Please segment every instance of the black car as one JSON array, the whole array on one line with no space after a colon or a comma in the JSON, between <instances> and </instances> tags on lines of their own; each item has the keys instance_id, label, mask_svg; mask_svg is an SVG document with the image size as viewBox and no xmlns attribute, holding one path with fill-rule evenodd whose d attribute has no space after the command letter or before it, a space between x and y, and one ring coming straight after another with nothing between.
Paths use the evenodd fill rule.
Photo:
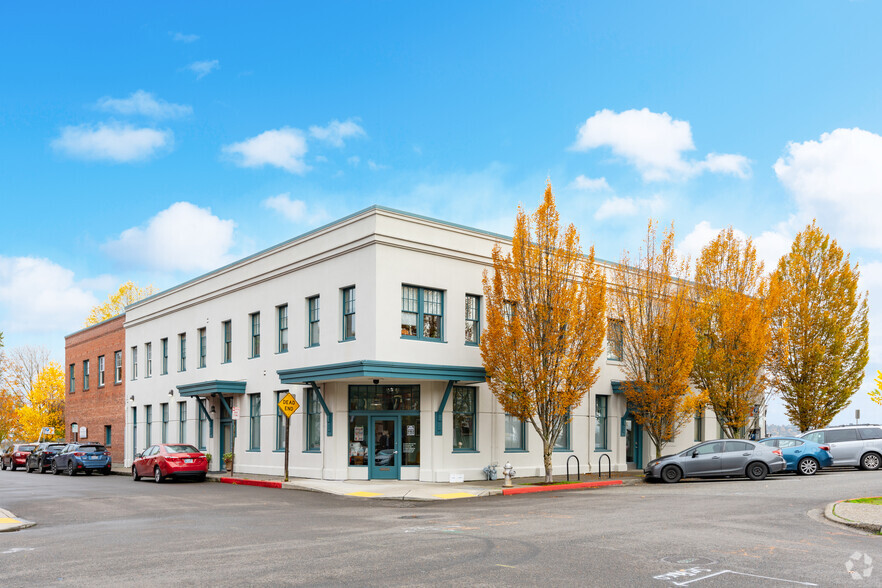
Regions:
<instances>
[{"instance_id":1,"label":"black car","mask_svg":"<svg viewBox=\"0 0 882 588\"><path fill-rule=\"evenodd\" d=\"M64 443L45 442L38 445L36 449L29 454L26 461L26 471L29 473L35 471L39 471L39 473L43 473L51 467L55 456L65 447Z\"/></svg>"}]
</instances>

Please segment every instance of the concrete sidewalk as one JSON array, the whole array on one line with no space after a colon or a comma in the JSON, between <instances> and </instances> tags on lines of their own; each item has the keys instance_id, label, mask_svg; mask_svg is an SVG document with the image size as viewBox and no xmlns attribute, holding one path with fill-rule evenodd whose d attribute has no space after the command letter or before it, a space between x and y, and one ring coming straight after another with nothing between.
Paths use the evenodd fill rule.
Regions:
<instances>
[{"instance_id":1,"label":"concrete sidewalk","mask_svg":"<svg viewBox=\"0 0 882 588\"><path fill-rule=\"evenodd\" d=\"M16 531L33 526L37 523L25 520L17 517L12 513L4 509L0 508L0 532L7 532Z\"/></svg>"},{"instance_id":2,"label":"concrete sidewalk","mask_svg":"<svg viewBox=\"0 0 882 588\"><path fill-rule=\"evenodd\" d=\"M384 480L321 480L289 477L289 482L284 482L282 476L236 473L233 477L225 472L209 472L208 481L240 485L247 485L294 490L303 490L359 498L424 501L482 497L503 494L502 480L490 481L473 481L461 483L434 483L414 481ZM551 486L535 486L544 479L536 477L514 479L513 484L519 493L576 490L610 485L606 476L601 480L595 475L581 477L582 482L597 483L572 487L567 485ZM615 472L612 480L620 485L632 485L643 481L643 471ZM131 475L130 470L115 467L113 473L119 475ZM558 476L555 481L564 481L566 476Z\"/></svg>"},{"instance_id":3,"label":"concrete sidewalk","mask_svg":"<svg viewBox=\"0 0 882 588\"><path fill-rule=\"evenodd\" d=\"M882 505L848 502L855 499L844 499L827 505L824 514L828 520L847 526L875 534L882 534Z\"/></svg>"}]
</instances>

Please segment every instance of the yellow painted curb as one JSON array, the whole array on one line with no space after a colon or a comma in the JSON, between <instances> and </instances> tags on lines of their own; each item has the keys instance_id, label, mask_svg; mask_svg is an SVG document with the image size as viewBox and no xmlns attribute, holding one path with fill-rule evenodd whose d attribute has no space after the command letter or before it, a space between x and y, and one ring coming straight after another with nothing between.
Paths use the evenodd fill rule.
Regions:
<instances>
[{"instance_id":1,"label":"yellow painted curb","mask_svg":"<svg viewBox=\"0 0 882 588\"><path fill-rule=\"evenodd\" d=\"M362 491L359 491L345 494L349 496L366 497L371 497L382 496L382 494L378 493Z\"/></svg>"},{"instance_id":2,"label":"yellow painted curb","mask_svg":"<svg viewBox=\"0 0 882 588\"><path fill-rule=\"evenodd\" d=\"M13 518L0 518L0 524L20 524L24 522L20 520Z\"/></svg>"},{"instance_id":3,"label":"yellow painted curb","mask_svg":"<svg viewBox=\"0 0 882 588\"><path fill-rule=\"evenodd\" d=\"M438 494L432 496L443 499L450 499L465 498L474 497L475 495L465 492L459 492L458 493L454 493Z\"/></svg>"}]
</instances>

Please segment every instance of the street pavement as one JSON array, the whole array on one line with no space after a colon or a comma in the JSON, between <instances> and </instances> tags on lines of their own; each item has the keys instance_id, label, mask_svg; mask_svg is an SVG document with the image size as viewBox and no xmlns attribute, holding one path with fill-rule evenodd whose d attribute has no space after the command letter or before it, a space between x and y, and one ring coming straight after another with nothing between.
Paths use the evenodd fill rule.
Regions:
<instances>
[{"instance_id":1,"label":"street pavement","mask_svg":"<svg viewBox=\"0 0 882 588\"><path fill-rule=\"evenodd\" d=\"M745 480L689 481L672 486L657 484L431 502L383 501L318 493L221 484L136 482L124 477L72 477L0 471L0 506L38 525L18 532L0 534L0 586L284 585L449 586L546 585L623 586L746 586L855 585L854 574L862 575L862 585L879 585L882 572L880 538L828 522L822 515L826 504L844 498L882 494L882 472L845 471L826 471L814 477L776 476L759 483Z\"/></svg>"}]
</instances>

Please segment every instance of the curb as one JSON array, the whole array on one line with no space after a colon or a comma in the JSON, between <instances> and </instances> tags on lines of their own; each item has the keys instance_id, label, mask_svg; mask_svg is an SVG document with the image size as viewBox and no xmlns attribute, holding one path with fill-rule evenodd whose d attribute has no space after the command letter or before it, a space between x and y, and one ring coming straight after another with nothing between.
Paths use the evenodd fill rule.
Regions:
<instances>
[{"instance_id":1,"label":"curb","mask_svg":"<svg viewBox=\"0 0 882 588\"><path fill-rule=\"evenodd\" d=\"M244 479L228 477L220 477L218 481L221 483L236 485L241 485L280 489L282 488L282 482L262 480Z\"/></svg>"},{"instance_id":2,"label":"curb","mask_svg":"<svg viewBox=\"0 0 882 588\"><path fill-rule=\"evenodd\" d=\"M882 525L850 520L835 514L835 508L839 503L847 502L853 499L845 499L827 504L824 510L824 515L826 519L832 522L846 526L875 534L882 534Z\"/></svg>"},{"instance_id":3,"label":"curb","mask_svg":"<svg viewBox=\"0 0 882 588\"><path fill-rule=\"evenodd\" d=\"M31 527L36 525L36 522L20 519L10 512L4 509L0 509L0 532L12 532Z\"/></svg>"},{"instance_id":4,"label":"curb","mask_svg":"<svg viewBox=\"0 0 882 588\"><path fill-rule=\"evenodd\" d=\"M502 495L511 495L566 490L571 490L611 486L619 486L623 485L623 480L606 480L608 481L587 482L563 485L547 486L524 487L514 488L502 488Z\"/></svg>"}]
</instances>

